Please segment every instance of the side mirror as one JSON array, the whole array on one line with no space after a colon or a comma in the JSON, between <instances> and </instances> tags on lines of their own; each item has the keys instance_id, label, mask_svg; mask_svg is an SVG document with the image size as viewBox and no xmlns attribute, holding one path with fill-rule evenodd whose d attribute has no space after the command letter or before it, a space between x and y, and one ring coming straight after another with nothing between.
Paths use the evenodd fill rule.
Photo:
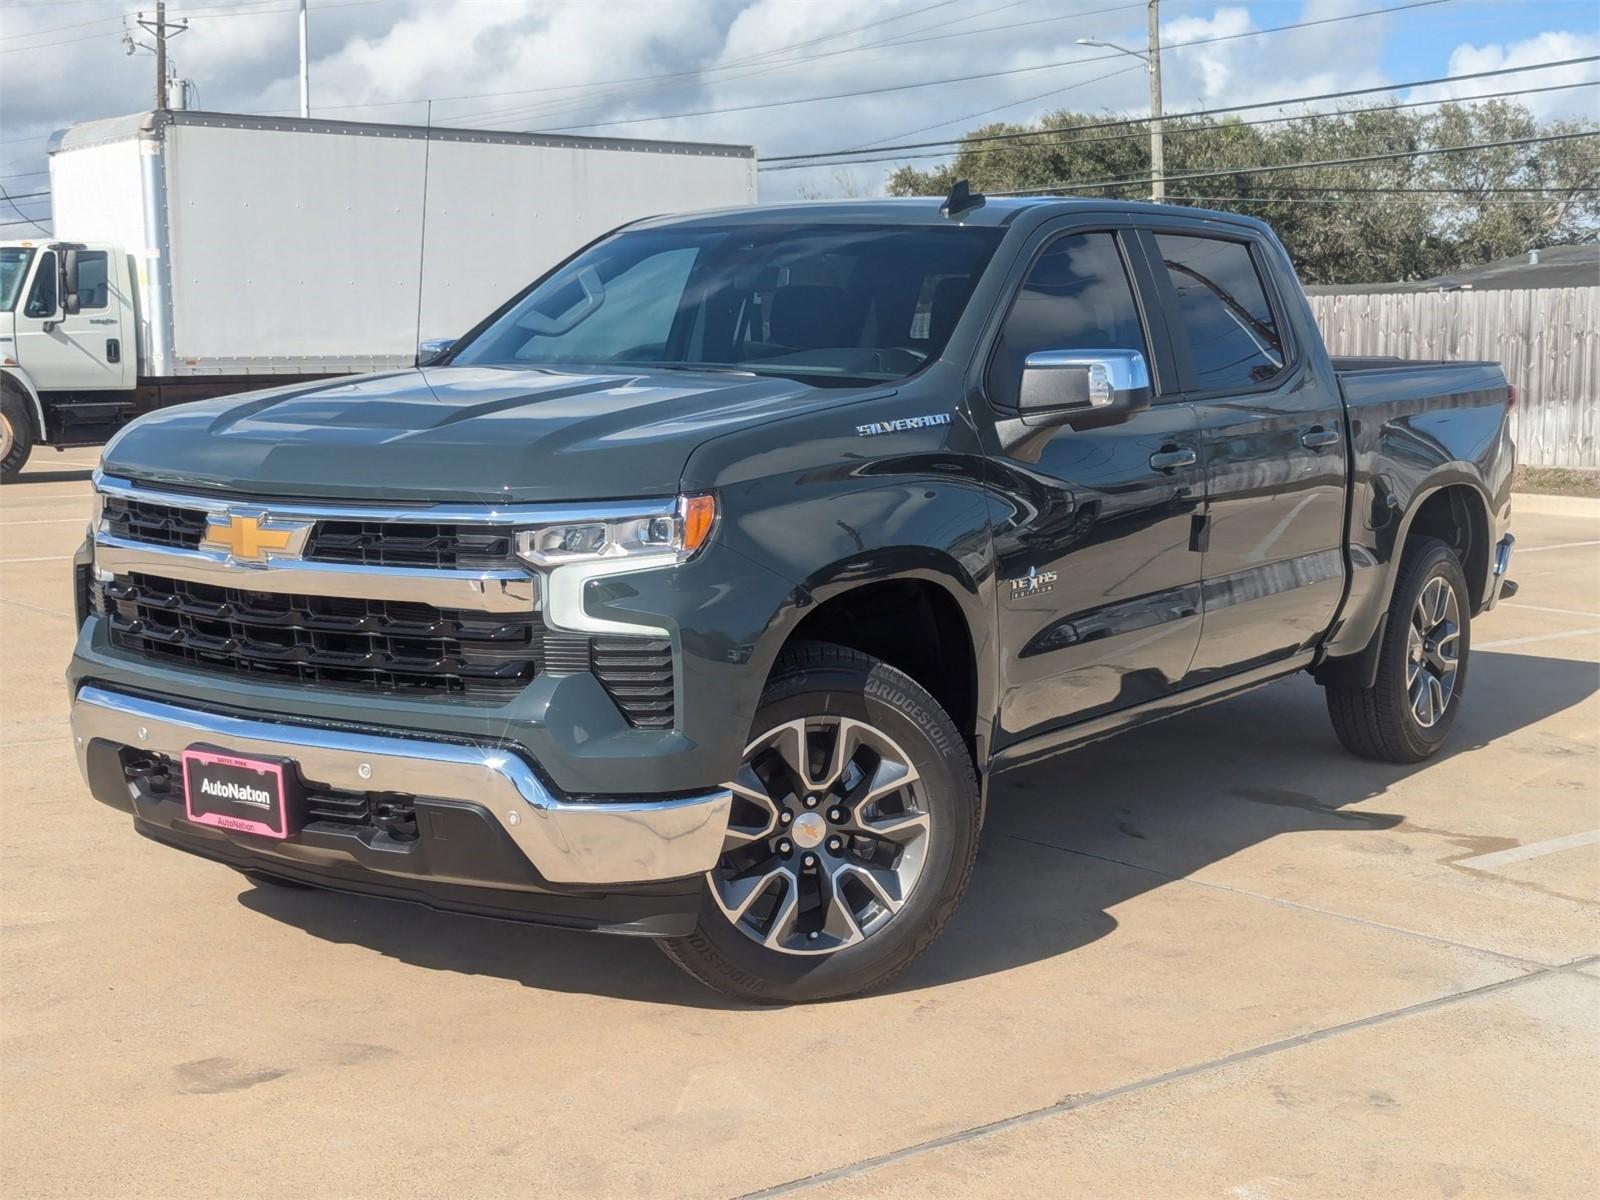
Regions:
<instances>
[{"instance_id":1,"label":"side mirror","mask_svg":"<svg viewBox=\"0 0 1600 1200\"><path fill-rule=\"evenodd\" d=\"M419 344L415 362L418 367L429 365L441 358L450 351L455 343L455 339L450 338L424 340Z\"/></svg>"},{"instance_id":2,"label":"side mirror","mask_svg":"<svg viewBox=\"0 0 1600 1200\"><path fill-rule=\"evenodd\" d=\"M78 250L74 248L66 248L62 254L62 310L67 315L77 315L80 311Z\"/></svg>"},{"instance_id":3,"label":"side mirror","mask_svg":"<svg viewBox=\"0 0 1600 1200\"><path fill-rule=\"evenodd\" d=\"M1140 352L1122 349L1040 350L1026 356L1021 381L1018 409L1024 426L1069 425L1078 430L1120 423L1152 404L1153 392L1147 362Z\"/></svg>"}]
</instances>

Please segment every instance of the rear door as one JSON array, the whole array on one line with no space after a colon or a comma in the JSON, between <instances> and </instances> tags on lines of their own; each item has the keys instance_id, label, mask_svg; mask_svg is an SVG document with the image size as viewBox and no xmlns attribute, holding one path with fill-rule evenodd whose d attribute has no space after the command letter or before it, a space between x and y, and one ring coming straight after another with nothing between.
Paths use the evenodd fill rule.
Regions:
<instances>
[{"instance_id":1,"label":"rear door","mask_svg":"<svg viewBox=\"0 0 1600 1200\"><path fill-rule=\"evenodd\" d=\"M1201 556L1191 545L1191 524L1204 499L1200 440L1193 406L1160 394L1175 383L1158 320L1139 300L1150 284L1137 236L1124 227L1079 227L1052 232L1033 250L986 364L982 390L990 412L980 426L994 441L987 458L998 578L998 621L1002 683L998 749L1065 724L1160 697L1183 684L1200 635ZM1158 392L1154 404L1120 424L1080 430L1063 425L1025 431L1015 416L1023 361L1037 350L1133 349L1145 355Z\"/></svg>"},{"instance_id":2,"label":"rear door","mask_svg":"<svg viewBox=\"0 0 1600 1200\"><path fill-rule=\"evenodd\" d=\"M1292 270L1275 247L1244 229L1229 234L1212 222L1202 226L1164 223L1145 230L1144 242L1160 290L1184 391L1196 411L1206 466L1203 629L1189 682L1194 683L1288 657L1318 641L1333 617L1343 590L1346 451L1342 402L1332 372L1316 370L1311 347L1297 343L1289 302L1298 303L1297 320L1312 320L1299 296L1285 296L1275 285L1273 265Z\"/></svg>"}]
</instances>

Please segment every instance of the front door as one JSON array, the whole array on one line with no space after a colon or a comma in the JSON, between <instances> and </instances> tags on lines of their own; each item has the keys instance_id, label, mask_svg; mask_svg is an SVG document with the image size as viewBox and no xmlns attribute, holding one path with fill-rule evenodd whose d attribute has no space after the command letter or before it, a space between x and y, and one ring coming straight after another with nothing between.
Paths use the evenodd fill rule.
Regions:
<instances>
[{"instance_id":1,"label":"front door","mask_svg":"<svg viewBox=\"0 0 1600 1200\"><path fill-rule=\"evenodd\" d=\"M80 312L70 315L63 313L59 292L59 268L56 251L41 252L28 292L16 315L17 359L41 391L83 391L117 389L133 385L135 346L126 343L122 314L131 311L131 298L121 295L107 250L81 250L78 255Z\"/></svg>"},{"instance_id":2,"label":"front door","mask_svg":"<svg viewBox=\"0 0 1600 1200\"><path fill-rule=\"evenodd\" d=\"M1123 230L1065 232L1042 245L1016 295L987 368L984 386L996 432L989 477L997 565L1002 694L997 749L1068 723L1160 697L1183 684L1200 635L1201 555L1192 544L1192 527L1203 501L1203 465L1195 410L1187 403L1161 402L1166 360L1155 357L1148 324L1132 282L1146 270L1137 239ZM1120 424L1081 430L1059 425L1015 436L1018 423L1007 419L1016 410L1023 361L1033 351L1131 348L1145 355L1158 388L1155 404Z\"/></svg>"},{"instance_id":3,"label":"front door","mask_svg":"<svg viewBox=\"0 0 1600 1200\"><path fill-rule=\"evenodd\" d=\"M1328 629L1343 593L1346 450L1342 401L1331 373L1313 370L1306 347L1295 345L1283 305L1299 300L1272 287L1271 246L1243 235L1231 237L1169 229L1148 234L1149 256L1165 295L1178 365L1198 416L1206 464L1208 505L1203 632L1192 670L1192 683L1271 663L1310 647Z\"/></svg>"}]
</instances>

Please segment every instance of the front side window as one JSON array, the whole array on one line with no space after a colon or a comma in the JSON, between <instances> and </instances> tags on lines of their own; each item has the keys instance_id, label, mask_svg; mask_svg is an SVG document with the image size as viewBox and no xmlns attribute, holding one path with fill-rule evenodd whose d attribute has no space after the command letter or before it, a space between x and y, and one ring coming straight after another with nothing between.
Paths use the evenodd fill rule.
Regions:
<instances>
[{"instance_id":1,"label":"front side window","mask_svg":"<svg viewBox=\"0 0 1600 1200\"><path fill-rule=\"evenodd\" d=\"M78 270L78 294L80 309L105 309L108 305L108 254L104 251L80 251L77 256Z\"/></svg>"},{"instance_id":2,"label":"front side window","mask_svg":"<svg viewBox=\"0 0 1600 1200\"><path fill-rule=\"evenodd\" d=\"M0 311L9 312L15 307L35 252L34 248L20 247L0 248Z\"/></svg>"},{"instance_id":3,"label":"front side window","mask_svg":"<svg viewBox=\"0 0 1600 1200\"><path fill-rule=\"evenodd\" d=\"M1000 230L960 226L735 224L625 230L579 253L452 356L452 363L480 365L543 364L734 369L827 384L865 383L904 377L939 355L1001 237Z\"/></svg>"},{"instance_id":4,"label":"front side window","mask_svg":"<svg viewBox=\"0 0 1600 1200\"><path fill-rule=\"evenodd\" d=\"M993 403L1004 408L1017 408L1023 365L1029 353L1047 350L1125 349L1147 354L1145 334L1129 278L1114 235L1106 231L1063 236L1051 243L1032 266L1007 317L989 368L988 389Z\"/></svg>"},{"instance_id":5,"label":"front side window","mask_svg":"<svg viewBox=\"0 0 1600 1200\"><path fill-rule=\"evenodd\" d=\"M23 311L27 317L48 319L55 316L58 307L57 292L57 270L55 252L46 252L42 256Z\"/></svg>"},{"instance_id":6,"label":"front side window","mask_svg":"<svg viewBox=\"0 0 1600 1200\"><path fill-rule=\"evenodd\" d=\"M1158 233L1155 240L1177 299L1178 335L1186 339L1198 390L1251 389L1273 378L1283 369L1286 360L1282 338L1248 245L1214 238Z\"/></svg>"}]
</instances>

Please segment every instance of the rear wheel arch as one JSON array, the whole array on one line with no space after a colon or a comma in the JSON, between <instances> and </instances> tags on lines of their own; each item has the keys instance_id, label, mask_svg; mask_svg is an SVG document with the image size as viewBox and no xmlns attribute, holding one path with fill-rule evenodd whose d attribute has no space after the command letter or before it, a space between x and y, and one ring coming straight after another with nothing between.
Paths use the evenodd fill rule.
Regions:
<instances>
[{"instance_id":1,"label":"rear wheel arch","mask_svg":"<svg viewBox=\"0 0 1600 1200\"><path fill-rule=\"evenodd\" d=\"M1385 612L1400 581L1407 555L1427 539L1441 541L1455 553L1466 579L1471 612L1478 613L1487 594L1492 547L1489 501L1480 483L1462 474L1437 480L1417 493L1400 521L1383 596ZM1376 675L1386 627L1386 618L1380 618L1366 645L1357 652L1323 660L1311 672L1319 683L1353 687L1370 687Z\"/></svg>"}]
</instances>

